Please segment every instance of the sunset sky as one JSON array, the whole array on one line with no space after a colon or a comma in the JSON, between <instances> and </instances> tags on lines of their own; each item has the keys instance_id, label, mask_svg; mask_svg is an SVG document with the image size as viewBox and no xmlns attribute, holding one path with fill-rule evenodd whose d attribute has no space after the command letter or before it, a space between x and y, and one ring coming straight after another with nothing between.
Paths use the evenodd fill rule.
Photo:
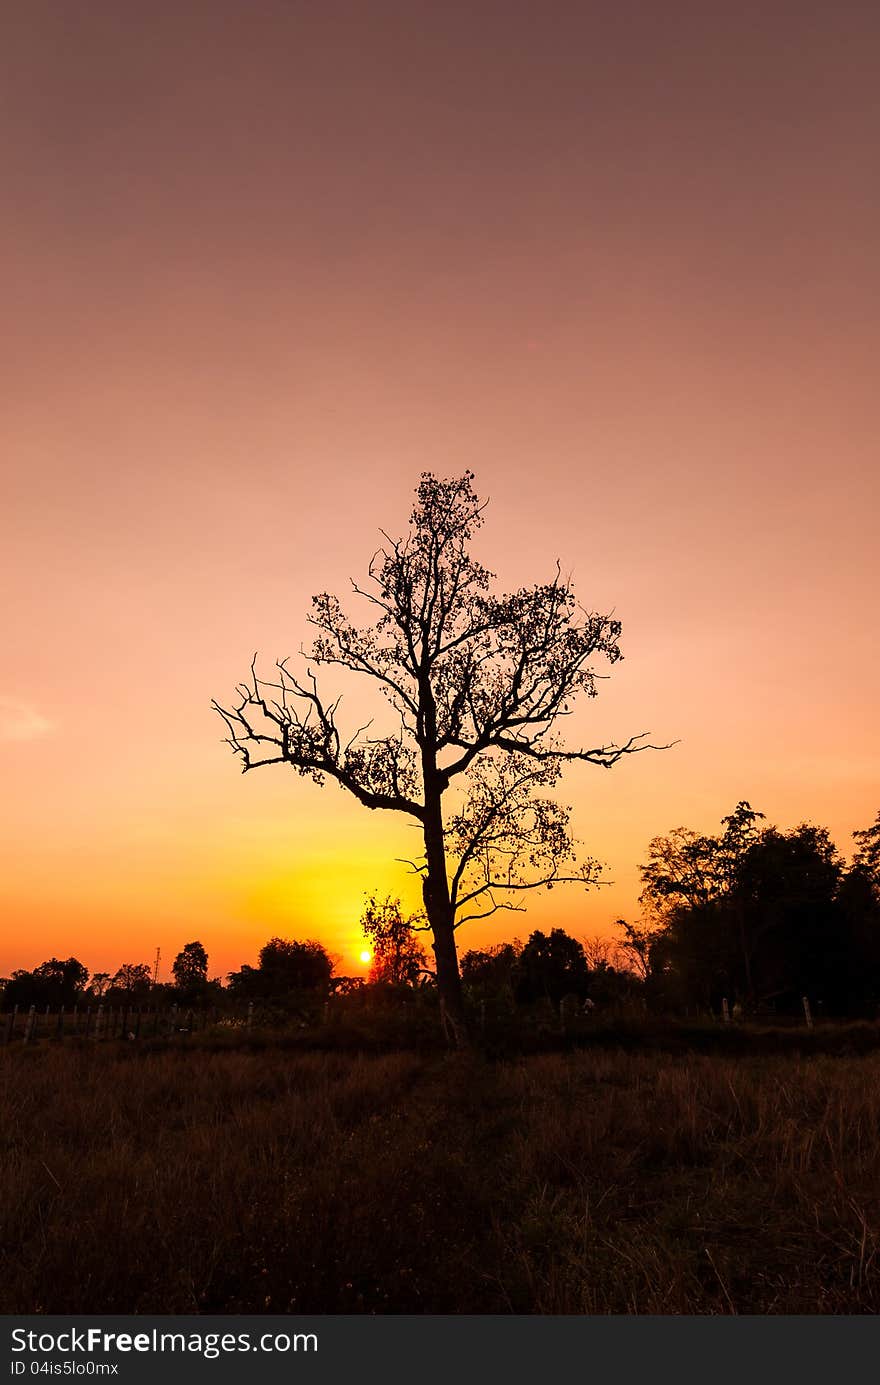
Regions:
<instances>
[{"instance_id":1,"label":"sunset sky","mask_svg":"<svg viewBox=\"0 0 880 1385\"><path fill-rule=\"evenodd\" d=\"M625 659L566 733L591 745L643 731L681 744L604 770L575 766L563 785L578 834L615 883L601 891L560 890L458 935L463 948L559 923L577 935L608 933L616 916L637 914L638 868L650 837L682 823L709 831L743 797L784 828L806 819L828 826L843 850L880 809L878 479L880 8L863 0L528 3L448 0L151 0L29 0L6 13L2 46L3 465L0 972L75 953L94 971L163 954L163 975L185 941L202 939L215 975L250 961L270 934L321 939L348 973L361 971L358 920L365 891L413 891L398 857L413 855L413 828L278 767L241 777L209 700L228 698L257 649L267 662L299 650L311 594L362 576L381 527L402 531L420 472L473 472L490 503L477 551L505 588L546 579L558 557L586 607L619 616Z\"/></svg>"}]
</instances>

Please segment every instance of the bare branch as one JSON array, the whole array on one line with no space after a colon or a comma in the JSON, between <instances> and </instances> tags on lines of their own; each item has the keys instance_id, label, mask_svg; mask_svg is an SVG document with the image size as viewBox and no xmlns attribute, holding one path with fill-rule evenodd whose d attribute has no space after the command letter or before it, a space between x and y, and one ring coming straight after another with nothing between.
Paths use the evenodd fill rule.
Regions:
<instances>
[{"instance_id":1,"label":"bare branch","mask_svg":"<svg viewBox=\"0 0 880 1385\"><path fill-rule=\"evenodd\" d=\"M558 561L548 581L500 595L491 590L493 575L471 555L471 542L482 524L485 505L474 492L472 472L456 478L420 477L408 532L396 539L387 532L368 564L368 581L351 583L352 597L363 604L371 624L355 625L332 593L315 595L308 620L315 637L302 672L281 659L271 680L259 678L254 656L248 682L238 686L231 707L213 703L244 771L282 762L319 783L330 777L368 808L401 811L418 822L424 837L425 857L405 862L420 879L438 967L438 983L452 1013L459 993L453 930L463 922L523 906L511 902L530 889L566 883L599 884L596 861L579 862L568 809L551 797L565 768L578 763L609 769L631 754L670 748L650 741L648 732L594 747L567 748L558 737L559 728L581 699L596 697L605 669L619 661L621 626L615 615L590 612L578 603ZM329 664L369 681L394 710L396 730L386 734L373 716L351 733L340 730L340 700L328 701L313 671Z\"/></svg>"}]
</instances>

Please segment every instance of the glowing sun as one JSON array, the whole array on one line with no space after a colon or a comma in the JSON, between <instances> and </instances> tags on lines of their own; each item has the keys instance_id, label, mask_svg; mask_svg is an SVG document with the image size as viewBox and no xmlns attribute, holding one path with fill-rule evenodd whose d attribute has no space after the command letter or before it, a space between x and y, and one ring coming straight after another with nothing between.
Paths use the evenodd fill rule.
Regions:
<instances>
[{"instance_id":1,"label":"glowing sun","mask_svg":"<svg viewBox=\"0 0 880 1385\"><path fill-rule=\"evenodd\" d=\"M366 964L371 961L371 953L367 950L362 950L359 956L360 963Z\"/></svg>"}]
</instances>

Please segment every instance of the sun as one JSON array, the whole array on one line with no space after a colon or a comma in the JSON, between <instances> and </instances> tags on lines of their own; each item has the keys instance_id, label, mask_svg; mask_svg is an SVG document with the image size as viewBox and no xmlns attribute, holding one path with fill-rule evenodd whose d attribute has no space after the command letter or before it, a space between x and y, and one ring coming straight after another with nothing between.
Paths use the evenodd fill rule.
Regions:
<instances>
[{"instance_id":1,"label":"sun","mask_svg":"<svg viewBox=\"0 0 880 1385\"><path fill-rule=\"evenodd\" d=\"M361 951L359 957L360 962L367 965L372 959L371 951L364 949L366 950Z\"/></svg>"}]
</instances>

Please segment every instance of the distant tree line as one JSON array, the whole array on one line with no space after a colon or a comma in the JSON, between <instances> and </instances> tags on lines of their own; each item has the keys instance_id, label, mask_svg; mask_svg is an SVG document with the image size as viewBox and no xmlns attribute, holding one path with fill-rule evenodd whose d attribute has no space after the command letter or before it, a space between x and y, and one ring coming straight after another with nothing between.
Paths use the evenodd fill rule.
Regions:
<instances>
[{"instance_id":1,"label":"distant tree line","mask_svg":"<svg viewBox=\"0 0 880 1385\"><path fill-rule=\"evenodd\" d=\"M880 1007L880 812L871 827L853 833L857 849L848 867L825 828L804 823L787 832L765 824L763 816L743 800L722 822L718 835L703 835L682 826L650 843L647 862L641 867L643 918L635 924L620 920L624 950L640 977L647 1002L655 1009L674 1011L686 1006L717 1010L725 997L745 1012L796 1013L805 995L828 1016L874 1016Z\"/></svg>"},{"instance_id":2,"label":"distant tree line","mask_svg":"<svg viewBox=\"0 0 880 1385\"><path fill-rule=\"evenodd\" d=\"M642 867L642 917L636 922L617 920L618 939L577 940L559 927L463 953L460 972L466 1001L514 1006L575 1001L588 1008L629 1006L667 1013L719 1012L723 1001L747 1014L797 1014L805 994L816 1011L832 1017L876 1016L880 1011L880 812L872 826L854 833L856 852L848 866L825 829L804 823L786 833L766 824L762 815L742 800L713 836L680 827L651 841ZM230 999L311 1012L327 999L361 993L366 1002L436 992L436 975L418 934L427 931L422 914L405 915L398 898L369 896L360 920L371 953L367 978L337 975L334 960L321 943L273 937L260 949L256 966L244 965L221 980L208 978L208 954L200 941L188 942L174 959L171 982L155 985L149 964L125 962L115 973L90 973L78 958L52 958L30 971L18 970L2 983L2 1006L72 1008L75 1004L220 1006Z\"/></svg>"},{"instance_id":3,"label":"distant tree line","mask_svg":"<svg viewBox=\"0 0 880 1385\"><path fill-rule=\"evenodd\" d=\"M172 963L172 983L153 984L153 970L147 962L124 962L115 973L98 971L90 975L86 966L74 956L64 960L53 957L31 970L18 969L0 983L4 1008L38 1006L54 1009L88 1003L121 1006L162 1002L185 1004L204 1003L217 996L221 989L219 980L208 980L208 954L200 941L185 944Z\"/></svg>"}]
</instances>

